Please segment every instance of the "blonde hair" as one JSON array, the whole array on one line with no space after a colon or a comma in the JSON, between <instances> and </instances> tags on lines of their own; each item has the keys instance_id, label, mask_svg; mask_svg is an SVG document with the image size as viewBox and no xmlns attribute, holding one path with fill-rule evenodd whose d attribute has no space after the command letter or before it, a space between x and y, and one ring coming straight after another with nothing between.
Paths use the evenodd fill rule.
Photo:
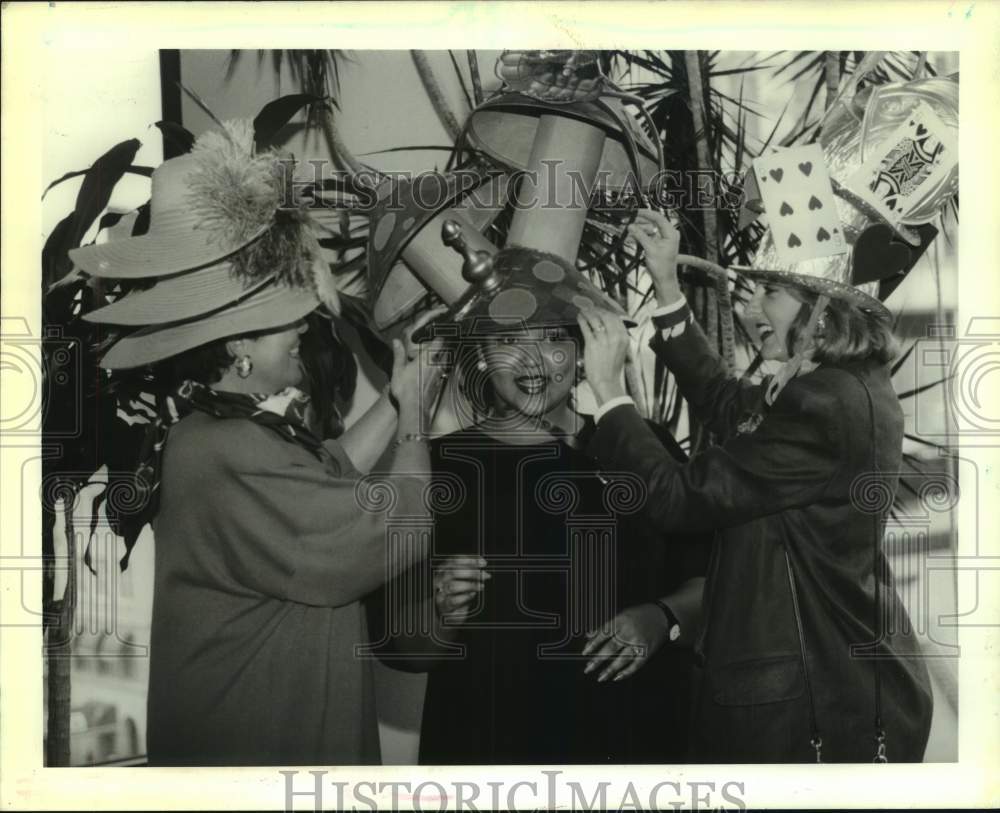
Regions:
<instances>
[{"instance_id":1,"label":"blonde hair","mask_svg":"<svg viewBox=\"0 0 1000 813\"><path fill-rule=\"evenodd\" d=\"M842 299L831 297L813 337L812 361L822 364L840 364L871 359L883 364L888 364L899 355L899 344L893 332L890 320L886 314L864 310ZM803 303L788 332L788 350L790 357L800 342L818 296L815 292L795 286L788 286L788 290Z\"/></svg>"}]
</instances>

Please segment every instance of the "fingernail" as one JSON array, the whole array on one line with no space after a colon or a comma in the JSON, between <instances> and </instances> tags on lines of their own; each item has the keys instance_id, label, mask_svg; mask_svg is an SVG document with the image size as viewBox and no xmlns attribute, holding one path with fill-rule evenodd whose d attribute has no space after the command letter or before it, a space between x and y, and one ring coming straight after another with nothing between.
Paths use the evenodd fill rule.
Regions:
<instances>
[{"instance_id":1,"label":"fingernail","mask_svg":"<svg viewBox=\"0 0 1000 813\"><path fill-rule=\"evenodd\" d=\"M587 674L594 670L594 665L591 661L591 663L588 663L584 670L584 674Z\"/></svg>"},{"instance_id":2,"label":"fingernail","mask_svg":"<svg viewBox=\"0 0 1000 813\"><path fill-rule=\"evenodd\" d=\"M607 673L603 673L597 678L597 682L605 682L607 678Z\"/></svg>"},{"instance_id":3,"label":"fingernail","mask_svg":"<svg viewBox=\"0 0 1000 813\"><path fill-rule=\"evenodd\" d=\"M618 673L613 679L613 681L617 681L623 678L625 674L621 673Z\"/></svg>"}]
</instances>

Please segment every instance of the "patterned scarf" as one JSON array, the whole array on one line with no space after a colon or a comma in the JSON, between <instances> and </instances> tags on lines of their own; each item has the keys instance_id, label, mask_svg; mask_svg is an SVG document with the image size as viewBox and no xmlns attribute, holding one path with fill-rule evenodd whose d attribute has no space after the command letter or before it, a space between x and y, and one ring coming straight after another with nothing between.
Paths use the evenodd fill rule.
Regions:
<instances>
[{"instance_id":1,"label":"patterned scarf","mask_svg":"<svg viewBox=\"0 0 1000 813\"><path fill-rule=\"evenodd\" d=\"M170 427L195 410L220 418L245 418L272 429L286 439L307 449L319 459L324 459L322 443L315 428L314 412L308 395L293 386L274 394L242 394L217 391L195 381L185 381L172 393L165 397L156 419L147 429L134 478L135 486L139 493L138 509L110 519L116 526L115 531L126 538L127 552L121 563L122 569L126 566L131 547L128 542L134 542L142 528L157 514L162 455Z\"/></svg>"}]
</instances>

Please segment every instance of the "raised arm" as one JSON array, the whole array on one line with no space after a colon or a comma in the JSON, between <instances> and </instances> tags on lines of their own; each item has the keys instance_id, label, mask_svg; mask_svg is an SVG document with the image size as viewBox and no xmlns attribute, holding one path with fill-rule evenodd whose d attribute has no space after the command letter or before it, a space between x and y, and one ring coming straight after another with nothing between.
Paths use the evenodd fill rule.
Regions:
<instances>
[{"instance_id":1,"label":"raised arm","mask_svg":"<svg viewBox=\"0 0 1000 813\"><path fill-rule=\"evenodd\" d=\"M713 347L708 342L700 326L694 321L678 282L676 269L680 234L664 215L651 210L640 210L635 224L630 227L630 233L643 246L646 266L652 279L658 308L652 318L657 331L649 345L675 377L681 393L688 402L694 415L713 432L722 436L727 435L744 414L757 408L761 395L761 386L740 381Z\"/></svg>"},{"instance_id":2,"label":"raised arm","mask_svg":"<svg viewBox=\"0 0 1000 813\"><path fill-rule=\"evenodd\" d=\"M658 330L649 345L674 376L681 393L687 401L694 416L711 431L721 436L727 436L746 413L762 409L762 386L738 379L714 348L710 345L701 328L692 318L686 302L682 298L671 316L678 319L677 326Z\"/></svg>"},{"instance_id":3,"label":"raised arm","mask_svg":"<svg viewBox=\"0 0 1000 813\"><path fill-rule=\"evenodd\" d=\"M428 555L431 519L424 498L431 474L427 443L413 437L421 422L421 408L435 382L417 376L414 363L407 363L401 343L396 342L393 389L400 407L397 437L373 474L361 480L335 440L324 444L331 457L320 462L306 449L286 443L267 429L249 421L219 421L175 452L192 457L183 468L198 473L185 488L190 494L217 494L217 509L210 514L208 531L219 541L223 563L239 585L266 595L317 606L336 606L356 601Z\"/></svg>"},{"instance_id":4,"label":"raised arm","mask_svg":"<svg viewBox=\"0 0 1000 813\"><path fill-rule=\"evenodd\" d=\"M385 452L396 431L398 414L393 402L391 387L387 387L373 405L337 439L355 468L362 473L368 473ZM403 346L409 361L418 361L420 348L412 342L412 333L447 310L440 306L423 313L409 325L404 333ZM436 371L428 362L430 354L424 353L424 373L432 374Z\"/></svg>"},{"instance_id":5,"label":"raised arm","mask_svg":"<svg viewBox=\"0 0 1000 813\"><path fill-rule=\"evenodd\" d=\"M697 532L728 527L821 500L844 462L834 413L817 398L812 403L792 404L778 402L754 433L738 435L695 456L687 464L679 464L665 452L632 405L616 406L602 417L589 449L606 472L627 471L637 474L648 486L645 516L662 532L676 531Z\"/></svg>"},{"instance_id":6,"label":"raised arm","mask_svg":"<svg viewBox=\"0 0 1000 813\"><path fill-rule=\"evenodd\" d=\"M627 471L637 475L649 488L646 513L660 532L675 530L694 532L731 526L818 500L844 462L846 444L838 423L842 415L841 394L816 377L787 386L756 431L735 436L681 464L668 454L630 402L602 408L624 395L620 380L629 340L624 324L614 314L593 309L581 312L578 320L585 339L584 356L587 375L599 406L596 430L589 449L606 472Z\"/></svg>"}]
</instances>

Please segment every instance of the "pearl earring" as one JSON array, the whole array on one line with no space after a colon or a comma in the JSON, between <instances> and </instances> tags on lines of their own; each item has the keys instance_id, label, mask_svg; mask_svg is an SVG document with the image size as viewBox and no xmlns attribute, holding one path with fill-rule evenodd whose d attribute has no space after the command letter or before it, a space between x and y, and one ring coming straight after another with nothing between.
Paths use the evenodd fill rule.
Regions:
<instances>
[{"instance_id":1,"label":"pearl earring","mask_svg":"<svg viewBox=\"0 0 1000 813\"><path fill-rule=\"evenodd\" d=\"M235 366L237 373L240 378L246 379L251 375L253 368L253 364L251 358L247 355L243 355L236 361Z\"/></svg>"},{"instance_id":2,"label":"pearl earring","mask_svg":"<svg viewBox=\"0 0 1000 813\"><path fill-rule=\"evenodd\" d=\"M477 362L476 367L481 372L485 372L488 366L485 359L480 358Z\"/></svg>"}]
</instances>

